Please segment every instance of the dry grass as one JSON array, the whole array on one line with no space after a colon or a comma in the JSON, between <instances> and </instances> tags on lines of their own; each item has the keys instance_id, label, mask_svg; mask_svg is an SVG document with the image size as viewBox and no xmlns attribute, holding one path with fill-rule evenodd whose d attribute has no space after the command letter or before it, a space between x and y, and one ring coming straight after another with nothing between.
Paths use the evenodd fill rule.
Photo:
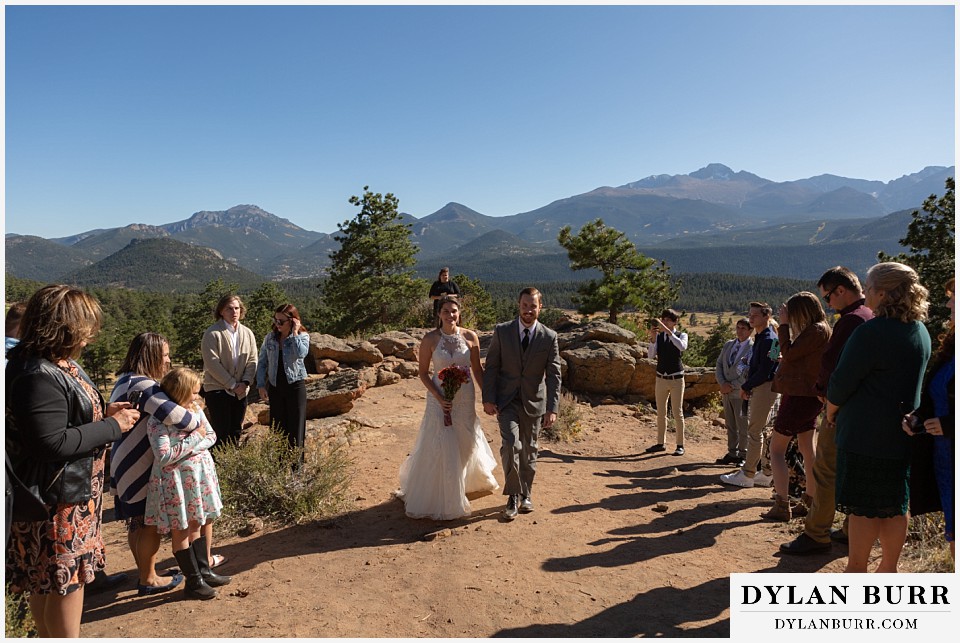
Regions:
<instances>
[{"instance_id":1,"label":"dry grass","mask_svg":"<svg viewBox=\"0 0 960 643\"><path fill-rule=\"evenodd\" d=\"M903 572L926 573L954 573L954 564L947 541L944 536L944 519L942 513L938 512L910 518L907 538L900 562L900 568Z\"/></svg>"},{"instance_id":2,"label":"dry grass","mask_svg":"<svg viewBox=\"0 0 960 643\"><path fill-rule=\"evenodd\" d=\"M557 419L553 426L548 429L542 428L540 435L549 440L564 442L573 442L583 438L582 413L578 400L569 392L563 391L560 398L559 411Z\"/></svg>"}]
</instances>

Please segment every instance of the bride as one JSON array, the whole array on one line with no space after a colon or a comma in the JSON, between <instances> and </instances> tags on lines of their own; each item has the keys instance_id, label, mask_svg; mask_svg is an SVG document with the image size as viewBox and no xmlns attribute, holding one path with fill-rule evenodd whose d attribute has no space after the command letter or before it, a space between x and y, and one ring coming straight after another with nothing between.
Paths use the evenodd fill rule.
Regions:
<instances>
[{"instance_id":1,"label":"bride","mask_svg":"<svg viewBox=\"0 0 960 643\"><path fill-rule=\"evenodd\" d=\"M446 295L440 301L440 327L424 336L419 349L419 375L428 392L424 416L412 451L400 469L400 489L397 494L405 503L406 514L411 517L447 520L468 516L471 512L468 495L474 498L492 493L500 487L492 474L496 461L477 419L474 382L482 382L483 372L480 361L478 336L474 331L459 327L460 305L457 296ZM452 402L445 401L437 373L449 366L458 366L474 374L458 390ZM453 420L450 426L445 426L445 413ZM429 375L432 360L434 376Z\"/></svg>"}]
</instances>

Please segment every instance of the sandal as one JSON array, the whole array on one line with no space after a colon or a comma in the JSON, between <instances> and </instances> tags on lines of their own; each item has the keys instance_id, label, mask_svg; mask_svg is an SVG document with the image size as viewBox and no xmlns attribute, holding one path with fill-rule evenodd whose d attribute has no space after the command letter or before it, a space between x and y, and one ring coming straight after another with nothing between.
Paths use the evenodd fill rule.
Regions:
<instances>
[{"instance_id":1,"label":"sandal","mask_svg":"<svg viewBox=\"0 0 960 643\"><path fill-rule=\"evenodd\" d=\"M227 557L223 555L219 554L213 554L211 562L209 567L213 568L217 567L227 562Z\"/></svg>"}]
</instances>

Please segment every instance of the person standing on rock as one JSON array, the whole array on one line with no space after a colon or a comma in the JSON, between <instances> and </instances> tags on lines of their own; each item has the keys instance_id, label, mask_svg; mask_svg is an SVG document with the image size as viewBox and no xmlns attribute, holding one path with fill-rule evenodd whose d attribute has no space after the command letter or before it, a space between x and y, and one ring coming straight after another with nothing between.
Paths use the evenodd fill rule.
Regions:
<instances>
[{"instance_id":1,"label":"person standing on rock","mask_svg":"<svg viewBox=\"0 0 960 643\"><path fill-rule=\"evenodd\" d=\"M283 304L276 308L273 317L273 330L266 335L260 350L256 373L256 381L261 399L269 402L270 424L286 436L291 447L303 449L305 438L306 404L306 371L304 360L309 351L309 333L302 326L299 311L293 304Z\"/></svg>"},{"instance_id":2,"label":"person standing on rock","mask_svg":"<svg viewBox=\"0 0 960 643\"><path fill-rule=\"evenodd\" d=\"M666 419L666 412L668 401L672 406L675 424L677 446L672 455L679 456L684 455L684 422L682 404L685 386L684 369L680 354L688 348L688 333L675 331L680 316L674 309L665 309L657 321L657 326L650 329L649 358L657 360L656 372L655 395L657 414L657 443L647 448L644 453L655 453L665 451Z\"/></svg>"},{"instance_id":3,"label":"person standing on rock","mask_svg":"<svg viewBox=\"0 0 960 643\"><path fill-rule=\"evenodd\" d=\"M555 423L559 409L561 370L557 334L537 320L542 306L542 295L536 288L528 287L521 291L518 300L519 318L496 326L486 358L482 396L484 413L497 417L502 440L501 455L505 476L504 493L508 498L504 516L508 521L516 518L518 512L529 513L534 510L531 492L536 470L540 425L548 429Z\"/></svg>"},{"instance_id":4,"label":"person standing on rock","mask_svg":"<svg viewBox=\"0 0 960 643\"><path fill-rule=\"evenodd\" d=\"M439 325L439 311L442 297L449 295L460 296L460 292L456 283L450 279L450 271L448 267L444 267L439 271L437 280L433 283L429 292L429 296L433 303L433 325Z\"/></svg>"},{"instance_id":5,"label":"person standing on rock","mask_svg":"<svg viewBox=\"0 0 960 643\"><path fill-rule=\"evenodd\" d=\"M736 322L736 337L726 342L716 363L716 379L719 385L723 403L724 415L728 439L728 450L726 455L718 459L715 463L742 466L746 456L748 436L747 416L742 411L742 401L740 397L740 387L746 379L746 370L740 367L742 363L749 360L753 344L751 337L752 330L748 319L742 318Z\"/></svg>"},{"instance_id":6,"label":"person standing on rock","mask_svg":"<svg viewBox=\"0 0 960 643\"><path fill-rule=\"evenodd\" d=\"M237 294L228 293L218 301L214 314L216 322L205 330L201 344L201 351L203 362L203 386L205 403L209 414L209 421L222 442L239 440L247 405L247 397L257 369L257 353L256 340L252 330L240 323L247 310Z\"/></svg>"}]
</instances>

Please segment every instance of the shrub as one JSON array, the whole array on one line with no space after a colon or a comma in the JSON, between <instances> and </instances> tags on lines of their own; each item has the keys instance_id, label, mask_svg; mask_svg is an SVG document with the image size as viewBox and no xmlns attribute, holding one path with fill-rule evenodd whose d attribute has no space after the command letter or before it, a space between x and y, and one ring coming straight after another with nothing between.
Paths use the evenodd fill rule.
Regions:
<instances>
[{"instance_id":1,"label":"shrub","mask_svg":"<svg viewBox=\"0 0 960 643\"><path fill-rule=\"evenodd\" d=\"M649 334L648 328L642 328L637 322L637 316L630 316L624 315L619 317L618 316L617 325L635 334L639 342L645 342L648 340Z\"/></svg>"},{"instance_id":2,"label":"shrub","mask_svg":"<svg viewBox=\"0 0 960 643\"><path fill-rule=\"evenodd\" d=\"M570 442L582 439L583 429L581 424L582 413L576 398L568 392L562 391L560 399L559 410L557 419L553 426L548 429L541 429L541 435L547 439L565 442Z\"/></svg>"},{"instance_id":3,"label":"shrub","mask_svg":"<svg viewBox=\"0 0 960 643\"><path fill-rule=\"evenodd\" d=\"M319 446L315 448L299 449L290 447L285 436L272 429L265 435L248 440L241 444L227 443L219 447L216 453L216 464L225 514L217 524L227 528L236 528L250 514L272 522L289 524L314 519L340 511L345 507L352 463L341 447ZM304 457L304 465L297 467L302 453Z\"/></svg>"},{"instance_id":4,"label":"shrub","mask_svg":"<svg viewBox=\"0 0 960 643\"><path fill-rule=\"evenodd\" d=\"M11 593L8 587L5 593L5 638L17 638L36 637L37 633L28 606L27 593L17 594Z\"/></svg>"},{"instance_id":5,"label":"shrub","mask_svg":"<svg viewBox=\"0 0 960 643\"><path fill-rule=\"evenodd\" d=\"M954 569L954 562L951 556L948 544L944 537L944 519L941 511L917 516L910 517L906 544L904 548L901 563L902 570L917 573L952 573Z\"/></svg>"},{"instance_id":6,"label":"shrub","mask_svg":"<svg viewBox=\"0 0 960 643\"><path fill-rule=\"evenodd\" d=\"M546 326L552 328L566 315L561 309L546 307L539 312L538 320Z\"/></svg>"}]
</instances>

